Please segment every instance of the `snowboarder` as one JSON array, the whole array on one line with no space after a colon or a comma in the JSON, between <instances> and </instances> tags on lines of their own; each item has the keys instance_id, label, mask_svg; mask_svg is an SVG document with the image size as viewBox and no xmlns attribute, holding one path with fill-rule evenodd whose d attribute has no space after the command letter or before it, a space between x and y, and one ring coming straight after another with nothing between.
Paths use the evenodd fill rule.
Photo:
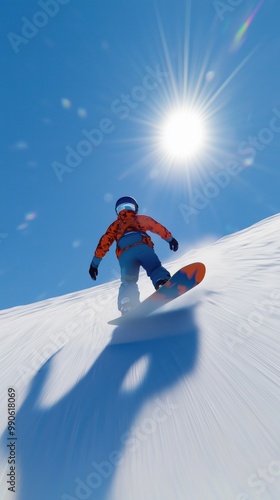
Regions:
<instances>
[{"instance_id":1,"label":"snowboarder","mask_svg":"<svg viewBox=\"0 0 280 500\"><path fill-rule=\"evenodd\" d=\"M115 207L117 218L108 228L104 235L100 239L95 251L89 270L90 277L95 281L98 274L98 266L114 241L116 241L116 255L119 261L121 272L121 283L118 298L118 308L123 315L139 304L139 292L137 284L140 267L141 266L145 269L153 284L156 290L165 283L171 276L167 269L162 266L160 261L153 249L154 245L150 237L145 231L150 231L160 236L169 243L170 249L174 251L178 251L178 242L166 228L150 217L145 215L138 215L138 204L136 200L129 196L124 196L117 200Z\"/></svg>"}]
</instances>

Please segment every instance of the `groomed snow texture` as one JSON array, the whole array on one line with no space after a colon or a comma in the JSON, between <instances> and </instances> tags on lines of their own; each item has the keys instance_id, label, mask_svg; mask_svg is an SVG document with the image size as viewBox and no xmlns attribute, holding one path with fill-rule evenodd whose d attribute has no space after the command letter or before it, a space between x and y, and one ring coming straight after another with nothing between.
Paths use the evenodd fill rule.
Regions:
<instances>
[{"instance_id":1,"label":"groomed snow texture","mask_svg":"<svg viewBox=\"0 0 280 500\"><path fill-rule=\"evenodd\" d=\"M172 273L184 265L196 261L204 262L207 270L205 279L199 286L149 317L127 327L108 326L107 321L118 315L116 301L119 280L83 291L26 306L5 310L0 313L1 367L1 427L0 498L22 500L223 500L280 499L280 215L276 215L249 228L187 253L171 263L165 263ZM7 482L7 391L10 386L16 389L16 494L9 492ZM141 299L147 297L153 290L149 280L143 273L140 279Z\"/></svg>"}]
</instances>

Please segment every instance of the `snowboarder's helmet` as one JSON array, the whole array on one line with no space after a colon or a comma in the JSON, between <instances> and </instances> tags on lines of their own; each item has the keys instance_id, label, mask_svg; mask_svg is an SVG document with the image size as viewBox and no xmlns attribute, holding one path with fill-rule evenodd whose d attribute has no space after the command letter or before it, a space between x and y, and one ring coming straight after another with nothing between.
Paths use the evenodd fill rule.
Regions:
<instances>
[{"instance_id":1,"label":"snowboarder's helmet","mask_svg":"<svg viewBox=\"0 0 280 500\"><path fill-rule=\"evenodd\" d=\"M132 197L128 196L125 196L118 199L115 205L115 210L118 215L122 210L132 210L136 212L137 214L138 210L138 204L136 200Z\"/></svg>"}]
</instances>

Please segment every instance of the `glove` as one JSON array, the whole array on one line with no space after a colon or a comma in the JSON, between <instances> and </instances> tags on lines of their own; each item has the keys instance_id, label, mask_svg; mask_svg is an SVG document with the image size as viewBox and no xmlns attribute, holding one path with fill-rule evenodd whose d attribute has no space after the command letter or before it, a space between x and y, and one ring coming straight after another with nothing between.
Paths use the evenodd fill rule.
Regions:
<instances>
[{"instance_id":1,"label":"glove","mask_svg":"<svg viewBox=\"0 0 280 500\"><path fill-rule=\"evenodd\" d=\"M169 243L170 249L174 251L177 251L179 246L178 241L174 238L173 237L171 241L169 241Z\"/></svg>"},{"instance_id":2,"label":"glove","mask_svg":"<svg viewBox=\"0 0 280 500\"><path fill-rule=\"evenodd\" d=\"M89 272L90 275L93 280L96 280L96 276L98 275L98 268L96 266L90 265Z\"/></svg>"}]
</instances>

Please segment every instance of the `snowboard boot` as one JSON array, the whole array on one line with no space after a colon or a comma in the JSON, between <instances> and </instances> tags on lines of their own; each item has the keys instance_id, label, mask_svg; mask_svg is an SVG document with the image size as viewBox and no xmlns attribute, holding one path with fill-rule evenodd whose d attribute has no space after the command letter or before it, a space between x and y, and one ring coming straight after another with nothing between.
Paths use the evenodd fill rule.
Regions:
<instances>
[{"instance_id":1,"label":"snowboard boot","mask_svg":"<svg viewBox=\"0 0 280 500\"><path fill-rule=\"evenodd\" d=\"M165 284L168 280L166 279L162 279L158 280L155 284L155 289L157 290Z\"/></svg>"},{"instance_id":2,"label":"snowboard boot","mask_svg":"<svg viewBox=\"0 0 280 500\"><path fill-rule=\"evenodd\" d=\"M128 297L124 297L121 301L121 307L120 311L122 315L124 315L131 311L132 307L131 306L130 299Z\"/></svg>"}]
</instances>

